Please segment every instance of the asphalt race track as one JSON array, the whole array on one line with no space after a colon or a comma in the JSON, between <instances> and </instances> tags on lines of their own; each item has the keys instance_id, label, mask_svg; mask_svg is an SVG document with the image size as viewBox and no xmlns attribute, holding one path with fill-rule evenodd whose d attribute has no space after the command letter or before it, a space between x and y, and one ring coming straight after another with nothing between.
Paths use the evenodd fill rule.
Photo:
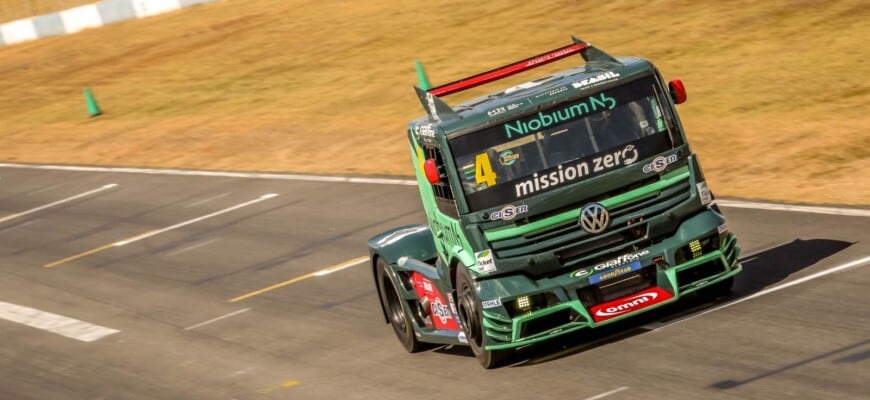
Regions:
<instances>
[{"instance_id":1,"label":"asphalt race track","mask_svg":"<svg viewBox=\"0 0 870 400\"><path fill-rule=\"evenodd\" d=\"M866 399L870 390L870 231L867 217L735 208L723 208L743 250L745 272L738 277L733 297L710 305L691 300L605 331L571 336L563 343L524 349L515 365L491 371L482 370L466 348L443 348L413 355L404 352L378 310L373 283L364 261L366 238L395 225L424 222L416 188L408 185L25 169L0 166L0 399L425 399L444 398L465 399Z\"/></svg>"}]
</instances>

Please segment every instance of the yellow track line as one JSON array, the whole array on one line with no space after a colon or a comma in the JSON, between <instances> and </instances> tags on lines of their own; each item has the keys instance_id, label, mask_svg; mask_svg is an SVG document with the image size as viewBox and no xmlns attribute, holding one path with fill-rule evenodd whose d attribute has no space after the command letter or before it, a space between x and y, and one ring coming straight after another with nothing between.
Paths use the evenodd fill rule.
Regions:
<instances>
[{"instance_id":1,"label":"yellow track line","mask_svg":"<svg viewBox=\"0 0 870 400\"><path fill-rule=\"evenodd\" d=\"M115 246L114 242L106 245L83 252L63 259L52 262L48 264L44 265L45 268L51 268L61 264L81 258L107 249Z\"/></svg>"},{"instance_id":2,"label":"yellow track line","mask_svg":"<svg viewBox=\"0 0 870 400\"><path fill-rule=\"evenodd\" d=\"M229 300L229 302L236 302L247 299L254 296L276 289L316 276L321 276L362 263L363 262L369 260L369 256L362 256L333 266L316 271L275 284L268 287L257 290L234 298Z\"/></svg>"}]
</instances>

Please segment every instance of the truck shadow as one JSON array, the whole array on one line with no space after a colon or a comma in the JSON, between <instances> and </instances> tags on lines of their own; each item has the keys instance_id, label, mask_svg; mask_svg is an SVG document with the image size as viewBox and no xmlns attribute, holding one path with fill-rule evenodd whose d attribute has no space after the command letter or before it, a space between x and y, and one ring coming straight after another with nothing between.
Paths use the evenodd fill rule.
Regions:
<instances>
[{"instance_id":1,"label":"truck shadow","mask_svg":"<svg viewBox=\"0 0 870 400\"><path fill-rule=\"evenodd\" d=\"M829 358L840 356L832 361L833 364L862 362L870 358L870 350L861 350L862 347L866 347L870 343L870 339L867 339L845 346L840 347L824 353L795 362L740 380L729 379L716 382L709 386L719 389L732 389L762 379L785 372L812 363Z\"/></svg>"},{"instance_id":2,"label":"truck shadow","mask_svg":"<svg viewBox=\"0 0 870 400\"><path fill-rule=\"evenodd\" d=\"M702 300L698 296L688 295L679 302L630 319L595 329L589 329L565 335L557 339L517 350L514 367L530 366L553 361L648 332L655 328L732 301L738 300L758 292L785 279L789 276L849 247L854 243L827 239L796 240L758 253L743 257L741 261L745 270L736 277L732 294L712 302ZM450 349L439 349L435 351L452 354L473 356L467 347L457 347Z\"/></svg>"}]
</instances>

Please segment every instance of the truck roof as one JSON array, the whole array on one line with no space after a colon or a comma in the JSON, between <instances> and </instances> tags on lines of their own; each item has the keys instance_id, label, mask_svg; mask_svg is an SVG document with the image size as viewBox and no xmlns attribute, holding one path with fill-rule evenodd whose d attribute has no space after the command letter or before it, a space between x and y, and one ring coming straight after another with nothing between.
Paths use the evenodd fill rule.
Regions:
<instances>
[{"instance_id":1,"label":"truck roof","mask_svg":"<svg viewBox=\"0 0 870 400\"><path fill-rule=\"evenodd\" d=\"M624 82L648 75L654 71L654 65L647 60L635 57L624 57L614 58L584 42L574 39L597 53L590 57L583 53L586 64L549 75L515 86L499 90L451 107L432 92L438 93L439 89L459 85L473 77L437 87L427 91L417 88L421 102L427 111L427 115L414 120L410 124L411 130L424 125L437 126L441 129L426 130L435 135L445 135L452 137L475 131L485 127L515 119L566 101L581 97ZM450 94L463 89L448 88ZM494 70L483 74L491 73L498 70Z\"/></svg>"}]
</instances>

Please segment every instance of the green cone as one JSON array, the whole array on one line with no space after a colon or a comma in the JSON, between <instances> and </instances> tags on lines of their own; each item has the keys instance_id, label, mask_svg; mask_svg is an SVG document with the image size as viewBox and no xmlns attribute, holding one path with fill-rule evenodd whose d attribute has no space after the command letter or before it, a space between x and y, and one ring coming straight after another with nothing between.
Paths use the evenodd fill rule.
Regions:
<instances>
[{"instance_id":1,"label":"green cone","mask_svg":"<svg viewBox=\"0 0 870 400\"><path fill-rule=\"evenodd\" d=\"M95 117L101 115L102 113L89 87L85 87L84 90L85 97L87 109L90 117Z\"/></svg>"}]
</instances>

